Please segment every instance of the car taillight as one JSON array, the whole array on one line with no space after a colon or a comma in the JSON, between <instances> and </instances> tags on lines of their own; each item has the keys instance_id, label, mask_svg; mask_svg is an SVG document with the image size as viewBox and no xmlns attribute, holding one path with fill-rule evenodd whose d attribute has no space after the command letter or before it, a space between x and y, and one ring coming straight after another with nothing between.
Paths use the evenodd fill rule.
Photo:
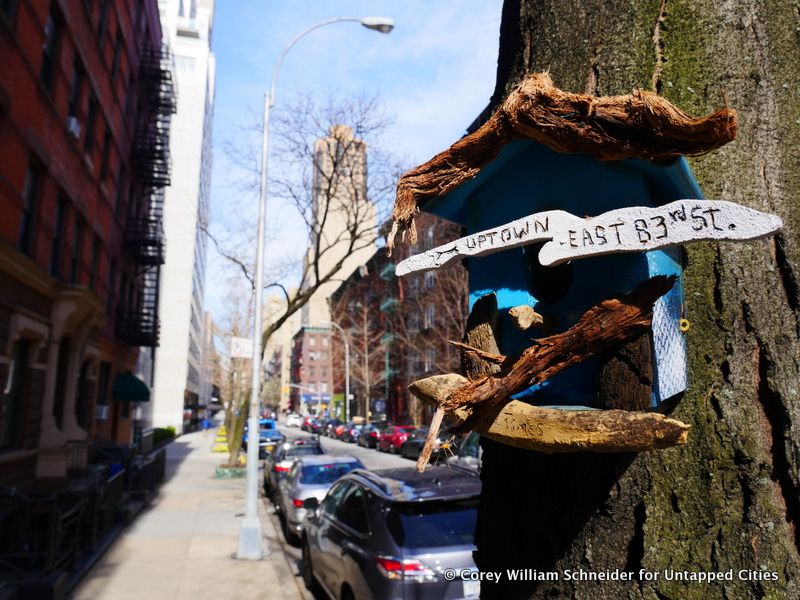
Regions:
<instances>
[{"instance_id":1,"label":"car taillight","mask_svg":"<svg viewBox=\"0 0 800 600\"><path fill-rule=\"evenodd\" d=\"M375 431L369 433L370 437L377 437L377 432L373 432Z\"/></svg>"},{"instance_id":2,"label":"car taillight","mask_svg":"<svg viewBox=\"0 0 800 600\"><path fill-rule=\"evenodd\" d=\"M419 582L429 582L437 580L435 572L424 564L419 561L411 559L404 559L382 556L378 556L376 559L378 569L385 578L392 580L407 580Z\"/></svg>"},{"instance_id":3,"label":"car taillight","mask_svg":"<svg viewBox=\"0 0 800 600\"><path fill-rule=\"evenodd\" d=\"M292 501L294 506L297 508L303 508L304 500L302 499L293 499Z\"/></svg>"},{"instance_id":4,"label":"car taillight","mask_svg":"<svg viewBox=\"0 0 800 600\"><path fill-rule=\"evenodd\" d=\"M273 472L280 473L284 473L289 471L291 467L285 466L280 465L282 464L277 464L272 468Z\"/></svg>"}]
</instances>

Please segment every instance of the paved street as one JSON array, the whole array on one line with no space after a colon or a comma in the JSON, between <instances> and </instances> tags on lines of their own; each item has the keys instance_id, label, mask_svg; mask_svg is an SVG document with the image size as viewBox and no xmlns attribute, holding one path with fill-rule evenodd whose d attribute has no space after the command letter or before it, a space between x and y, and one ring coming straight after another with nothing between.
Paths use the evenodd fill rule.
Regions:
<instances>
[{"instance_id":1,"label":"paved street","mask_svg":"<svg viewBox=\"0 0 800 600\"><path fill-rule=\"evenodd\" d=\"M325 437L321 437L321 445L327 453L335 455L350 455L359 459L370 470L401 467L413 467L415 462L400 456L361 447L354 443L348 443ZM280 426L280 430L289 440L309 434L297 428L291 428Z\"/></svg>"},{"instance_id":2,"label":"paved street","mask_svg":"<svg viewBox=\"0 0 800 600\"><path fill-rule=\"evenodd\" d=\"M413 467L415 462L397 456L371 449L363 448L354 443L347 443L327 438L322 436L321 444L327 453L335 455L350 455L356 457L370 470L400 467ZM278 547L286 556L289 562L292 574L305 600L320 600L321 596L315 597L306 590L302 581L301 570L301 548L289 545L280 534L273 547L277 553ZM280 521L270 501L262 497L265 513L271 525L270 529L280 531ZM281 425L279 428L289 440L309 434L297 428L288 428Z\"/></svg>"}]
</instances>

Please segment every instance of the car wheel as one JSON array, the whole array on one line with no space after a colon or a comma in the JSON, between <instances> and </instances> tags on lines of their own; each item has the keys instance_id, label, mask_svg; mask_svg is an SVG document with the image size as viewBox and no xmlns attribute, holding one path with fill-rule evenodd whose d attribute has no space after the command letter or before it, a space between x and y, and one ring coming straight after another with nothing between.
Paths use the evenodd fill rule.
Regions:
<instances>
[{"instance_id":1,"label":"car wheel","mask_svg":"<svg viewBox=\"0 0 800 600\"><path fill-rule=\"evenodd\" d=\"M313 568L308 541L304 539L302 549L302 577L306 588L314 594L315 594L319 588L313 573Z\"/></svg>"},{"instance_id":2,"label":"car wheel","mask_svg":"<svg viewBox=\"0 0 800 600\"><path fill-rule=\"evenodd\" d=\"M283 530L284 536L287 542L292 546L298 545L299 539L297 535L293 532L289 525L288 520L284 517L282 520Z\"/></svg>"},{"instance_id":3,"label":"car wheel","mask_svg":"<svg viewBox=\"0 0 800 600\"><path fill-rule=\"evenodd\" d=\"M346 584L344 584L340 596L340 600L355 600L355 596L351 588Z\"/></svg>"}]
</instances>

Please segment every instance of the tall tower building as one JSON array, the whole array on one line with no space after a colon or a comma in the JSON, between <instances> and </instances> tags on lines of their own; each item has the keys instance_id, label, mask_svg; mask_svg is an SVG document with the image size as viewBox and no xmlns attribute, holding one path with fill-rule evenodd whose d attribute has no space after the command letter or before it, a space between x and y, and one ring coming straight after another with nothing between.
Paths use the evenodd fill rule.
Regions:
<instances>
[{"instance_id":1,"label":"tall tower building","mask_svg":"<svg viewBox=\"0 0 800 600\"><path fill-rule=\"evenodd\" d=\"M215 76L215 59L211 50L214 0L159 0L162 27L174 53L177 82L178 108L171 127L172 185L167 191L164 207L164 223L166 242L166 262L162 270L160 303L161 343L156 357L154 391L150 419L153 426L174 426L179 431L191 430L198 422L198 407L209 399L200 398L202 391L203 304L207 250L201 225L208 220L212 151L211 147Z\"/></svg>"},{"instance_id":2,"label":"tall tower building","mask_svg":"<svg viewBox=\"0 0 800 600\"><path fill-rule=\"evenodd\" d=\"M303 310L303 325L315 326L330 320L329 298L342 282L361 265L365 264L375 251L375 244L369 241L376 234L376 218L374 204L367 198L367 144L356 138L352 129L345 125L333 125L327 136L316 141L314 151L313 206L315 225L305 260L306 266L316 264L321 276L329 272L343 259L342 265L334 278L321 286ZM357 228L361 239L351 248L353 228ZM318 257L315 252L318 246L320 250Z\"/></svg>"}]
</instances>

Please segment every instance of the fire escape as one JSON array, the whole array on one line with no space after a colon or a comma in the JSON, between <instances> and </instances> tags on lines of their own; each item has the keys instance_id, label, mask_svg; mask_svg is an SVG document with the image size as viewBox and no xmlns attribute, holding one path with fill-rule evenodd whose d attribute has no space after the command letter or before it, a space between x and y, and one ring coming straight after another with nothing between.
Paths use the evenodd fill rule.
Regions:
<instances>
[{"instance_id":1,"label":"fire escape","mask_svg":"<svg viewBox=\"0 0 800 600\"><path fill-rule=\"evenodd\" d=\"M124 250L135 266L135 292L129 302L121 305L117 320L118 336L133 346L158 347L160 327L158 313L160 268L164 263L163 205L164 199L164 188L170 184L171 163L169 151L170 120L177 110L177 102L173 71L173 56L166 47L146 49L141 56L140 77L146 107L142 112L134 133L132 148L132 163L142 200L130 204L139 208L137 213L128 215L124 233Z\"/></svg>"}]
</instances>

